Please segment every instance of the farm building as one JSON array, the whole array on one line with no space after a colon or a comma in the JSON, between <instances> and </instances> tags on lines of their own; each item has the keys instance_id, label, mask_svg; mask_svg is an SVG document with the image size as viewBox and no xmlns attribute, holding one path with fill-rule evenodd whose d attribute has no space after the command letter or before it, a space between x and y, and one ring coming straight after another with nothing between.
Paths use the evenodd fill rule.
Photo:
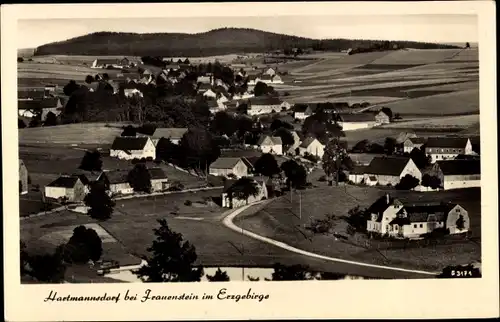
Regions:
<instances>
[{"instance_id":1,"label":"farm building","mask_svg":"<svg viewBox=\"0 0 500 322\"><path fill-rule=\"evenodd\" d=\"M403 152L406 153L410 153L416 148L421 149L421 147L425 144L427 139L426 138L416 137L406 139L403 143Z\"/></svg>"},{"instance_id":2,"label":"farm building","mask_svg":"<svg viewBox=\"0 0 500 322\"><path fill-rule=\"evenodd\" d=\"M467 138L463 137L432 137L427 139L425 150L425 154L431 156L431 162L433 163L437 161L453 159L459 155L469 155L473 154L471 141Z\"/></svg>"},{"instance_id":3,"label":"farm building","mask_svg":"<svg viewBox=\"0 0 500 322\"><path fill-rule=\"evenodd\" d=\"M184 134L188 132L188 128L156 128L151 138L155 146L156 146L160 138L164 138L169 139L174 144L179 144Z\"/></svg>"},{"instance_id":4,"label":"farm building","mask_svg":"<svg viewBox=\"0 0 500 322\"><path fill-rule=\"evenodd\" d=\"M163 191L168 189L169 187L168 178L164 171L160 168L150 168L149 171L151 177L151 181L152 191L155 192Z\"/></svg>"},{"instance_id":5,"label":"farm building","mask_svg":"<svg viewBox=\"0 0 500 322\"><path fill-rule=\"evenodd\" d=\"M297 105L293 106L293 111L294 115L293 116L294 118L299 120L303 120L312 115L313 115L314 111L313 107L311 105L307 104L295 104Z\"/></svg>"},{"instance_id":6,"label":"farm building","mask_svg":"<svg viewBox=\"0 0 500 322\"><path fill-rule=\"evenodd\" d=\"M203 93L207 91L212 89L212 84L208 83L199 83L197 88L197 92L199 93Z\"/></svg>"},{"instance_id":7,"label":"farm building","mask_svg":"<svg viewBox=\"0 0 500 322\"><path fill-rule=\"evenodd\" d=\"M205 97L212 98L216 98L217 94L211 89L209 89L205 91L204 90L203 95Z\"/></svg>"},{"instance_id":8,"label":"farm building","mask_svg":"<svg viewBox=\"0 0 500 322\"><path fill-rule=\"evenodd\" d=\"M41 115L41 121L46 121L48 113L53 113L56 117L62 113L63 107L60 98L56 97L49 98L44 98L40 100L18 100L18 115L22 117L31 118L37 115Z\"/></svg>"},{"instance_id":9,"label":"farm building","mask_svg":"<svg viewBox=\"0 0 500 322\"><path fill-rule=\"evenodd\" d=\"M47 97L46 92L42 90L32 89L21 89L23 90L18 90L18 101L31 100L41 100Z\"/></svg>"},{"instance_id":10,"label":"farm building","mask_svg":"<svg viewBox=\"0 0 500 322\"><path fill-rule=\"evenodd\" d=\"M155 147L152 141L149 137L116 137L114 141L110 150L110 156L115 157L126 160L148 158L155 158L156 154Z\"/></svg>"},{"instance_id":11,"label":"farm building","mask_svg":"<svg viewBox=\"0 0 500 322\"><path fill-rule=\"evenodd\" d=\"M237 100L248 99L256 96L253 95L255 94L251 94L247 92L246 92L242 94L237 94L233 95L232 100Z\"/></svg>"},{"instance_id":12,"label":"farm building","mask_svg":"<svg viewBox=\"0 0 500 322\"><path fill-rule=\"evenodd\" d=\"M338 124L341 126L343 131L348 131L361 129L370 128L378 125L374 115L370 113L358 113L354 114L339 114L339 119Z\"/></svg>"},{"instance_id":13,"label":"farm building","mask_svg":"<svg viewBox=\"0 0 500 322\"><path fill-rule=\"evenodd\" d=\"M79 176L71 175L64 175L59 177L45 187L45 197L53 199L60 200L64 199L70 202L76 202L83 201L86 195L87 191L85 184L82 181Z\"/></svg>"},{"instance_id":14,"label":"farm building","mask_svg":"<svg viewBox=\"0 0 500 322\"><path fill-rule=\"evenodd\" d=\"M164 67L165 70L170 71L176 71L180 69L180 65L176 64L169 64Z\"/></svg>"},{"instance_id":15,"label":"farm building","mask_svg":"<svg viewBox=\"0 0 500 322\"><path fill-rule=\"evenodd\" d=\"M23 160L19 159L19 191L20 195L28 193L29 188L28 183L28 171Z\"/></svg>"},{"instance_id":16,"label":"farm building","mask_svg":"<svg viewBox=\"0 0 500 322\"><path fill-rule=\"evenodd\" d=\"M248 100L248 106L247 115L253 115L268 114L274 112L278 112L282 111L283 107L283 102L279 98L273 97L255 97Z\"/></svg>"},{"instance_id":17,"label":"farm building","mask_svg":"<svg viewBox=\"0 0 500 322\"><path fill-rule=\"evenodd\" d=\"M107 67L122 68L127 67L130 65L130 61L126 58L121 58L123 59L98 59L94 60L91 66L91 68L109 68Z\"/></svg>"},{"instance_id":18,"label":"farm building","mask_svg":"<svg viewBox=\"0 0 500 322\"><path fill-rule=\"evenodd\" d=\"M375 115L375 119L378 124L389 124L390 122L390 118L386 113L381 110Z\"/></svg>"},{"instance_id":19,"label":"farm building","mask_svg":"<svg viewBox=\"0 0 500 322\"><path fill-rule=\"evenodd\" d=\"M368 166L372 160L376 157L381 157L385 155L383 154L363 153L349 153L349 156L351 160L352 160L354 164L359 165Z\"/></svg>"},{"instance_id":20,"label":"farm building","mask_svg":"<svg viewBox=\"0 0 500 322\"><path fill-rule=\"evenodd\" d=\"M214 114L220 111L224 111L226 108L225 104L223 103L221 103L215 99L208 99L207 102L208 108L209 106L209 111L213 114Z\"/></svg>"},{"instance_id":21,"label":"farm building","mask_svg":"<svg viewBox=\"0 0 500 322\"><path fill-rule=\"evenodd\" d=\"M468 159L462 160L453 160L437 161L433 166L432 173L440 179L443 189L445 190L476 187L480 187L481 183L480 160Z\"/></svg>"},{"instance_id":22,"label":"farm building","mask_svg":"<svg viewBox=\"0 0 500 322\"><path fill-rule=\"evenodd\" d=\"M197 83L208 84L212 84L212 77L210 76L198 76L196 83L199 84Z\"/></svg>"},{"instance_id":23,"label":"farm building","mask_svg":"<svg viewBox=\"0 0 500 322\"><path fill-rule=\"evenodd\" d=\"M390 185L394 186L400 182L400 179L407 175L410 175L416 178L420 181L422 177L422 173L415 164L412 159L403 157L387 157L375 157L366 168L364 178L366 184L371 185Z\"/></svg>"},{"instance_id":24,"label":"farm building","mask_svg":"<svg viewBox=\"0 0 500 322\"><path fill-rule=\"evenodd\" d=\"M401 132L396 139L396 143L398 144L402 144L409 138L415 138L418 136L415 133L411 132Z\"/></svg>"},{"instance_id":25,"label":"farm building","mask_svg":"<svg viewBox=\"0 0 500 322\"><path fill-rule=\"evenodd\" d=\"M235 208L239 207L259 201L268 198L268 191L266 183L266 180L260 179L252 179L258 188L258 194L255 196L252 195L247 198L249 199L241 199L236 197L231 193L236 189L237 180L226 180L223 191L222 196L222 207L229 208Z\"/></svg>"},{"instance_id":26,"label":"farm building","mask_svg":"<svg viewBox=\"0 0 500 322\"><path fill-rule=\"evenodd\" d=\"M308 137L302 142L298 148L299 150L299 154L303 156L307 153L322 158L324 151L325 145L321 143L318 139L310 137Z\"/></svg>"},{"instance_id":27,"label":"farm building","mask_svg":"<svg viewBox=\"0 0 500 322\"><path fill-rule=\"evenodd\" d=\"M139 90L136 88L124 88L124 93L125 97L131 97L135 96L139 97L143 97L143 93Z\"/></svg>"},{"instance_id":28,"label":"farm building","mask_svg":"<svg viewBox=\"0 0 500 322\"><path fill-rule=\"evenodd\" d=\"M275 137L267 135L262 135L257 143L258 146L260 150L264 153L269 153L278 155L282 155L283 154L282 149L283 145L282 142L281 137Z\"/></svg>"},{"instance_id":29,"label":"farm building","mask_svg":"<svg viewBox=\"0 0 500 322\"><path fill-rule=\"evenodd\" d=\"M216 161L211 164L209 168L209 174L217 176L223 176L227 177L228 176L233 175L238 178L240 178L248 175L248 166L246 162L242 158L234 157L219 157Z\"/></svg>"},{"instance_id":30,"label":"farm building","mask_svg":"<svg viewBox=\"0 0 500 322\"><path fill-rule=\"evenodd\" d=\"M360 165L355 165L351 171L349 171L348 178L349 181L355 184L360 184L364 182L364 175L366 168L366 166Z\"/></svg>"},{"instance_id":31,"label":"farm building","mask_svg":"<svg viewBox=\"0 0 500 322\"><path fill-rule=\"evenodd\" d=\"M272 77L272 76L276 75L276 70L272 68L269 68L262 73L265 75L267 75Z\"/></svg>"},{"instance_id":32,"label":"farm building","mask_svg":"<svg viewBox=\"0 0 500 322\"><path fill-rule=\"evenodd\" d=\"M389 194L381 197L366 210L371 216L367 223L367 232L385 235L396 238L421 238L437 229L447 229L451 235L468 231L470 224L468 213L464 208L457 204L447 203L414 205L414 204L404 205L400 200L392 198Z\"/></svg>"},{"instance_id":33,"label":"farm building","mask_svg":"<svg viewBox=\"0 0 500 322\"><path fill-rule=\"evenodd\" d=\"M106 189L110 191L112 195L121 194L129 194L133 193L133 189L128 182L128 178L129 170L105 170L100 175L97 180L99 182L103 182L106 187Z\"/></svg>"}]
</instances>

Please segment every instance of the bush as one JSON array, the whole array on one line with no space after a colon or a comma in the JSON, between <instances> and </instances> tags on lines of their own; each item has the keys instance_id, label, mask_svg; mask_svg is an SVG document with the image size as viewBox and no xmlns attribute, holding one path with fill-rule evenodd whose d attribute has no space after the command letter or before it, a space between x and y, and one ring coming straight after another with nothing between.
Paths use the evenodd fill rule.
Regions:
<instances>
[{"instance_id":1,"label":"bush","mask_svg":"<svg viewBox=\"0 0 500 322\"><path fill-rule=\"evenodd\" d=\"M24 62L24 59L22 57L18 57L17 60L18 63L20 63Z\"/></svg>"},{"instance_id":2,"label":"bush","mask_svg":"<svg viewBox=\"0 0 500 322\"><path fill-rule=\"evenodd\" d=\"M429 175L430 174L424 174L422 178L422 185L426 187L429 187L433 189L437 189L437 188L441 187L441 181L438 177Z\"/></svg>"},{"instance_id":3,"label":"bush","mask_svg":"<svg viewBox=\"0 0 500 322\"><path fill-rule=\"evenodd\" d=\"M191 206L192 205L192 201L188 200L187 199L184 203L185 206Z\"/></svg>"},{"instance_id":4,"label":"bush","mask_svg":"<svg viewBox=\"0 0 500 322\"><path fill-rule=\"evenodd\" d=\"M396 186L396 189L401 190L410 190L418 186L420 182L419 179L416 178L408 174L404 176Z\"/></svg>"},{"instance_id":5,"label":"bush","mask_svg":"<svg viewBox=\"0 0 500 322\"><path fill-rule=\"evenodd\" d=\"M326 180L326 175L324 175L320 176L320 178L318 180L318 181L323 182L327 181Z\"/></svg>"}]
</instances>

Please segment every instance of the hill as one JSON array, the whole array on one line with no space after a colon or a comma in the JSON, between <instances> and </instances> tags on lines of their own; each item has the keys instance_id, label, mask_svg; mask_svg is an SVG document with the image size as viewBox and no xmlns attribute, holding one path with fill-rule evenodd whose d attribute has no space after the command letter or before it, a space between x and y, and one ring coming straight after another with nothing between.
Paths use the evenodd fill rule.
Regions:
<instances>
[{"instance_id":1,"label":"hill","mask_svg":"<svg viewBox=\"0 0 500 322\"><path fill-rule=\"evenodd\" d=\"M181 33L155 33L143 34L133 33L99 32L41 46L36 49L35 55L110 55L151 56L178 56L197 57L246 52L262 52L295 48L310 48L318 50L326 50L339 51L351 48L367 48L384 43L383 41L337 39L319 40L268 32L254 29L232 28L221 28L202 33L193 34ZM450 48L457 48L449 45L413 42L395 41L390 44L396 44L399 48L408 47L423 49Z\"/></svg>"}]
</instances>

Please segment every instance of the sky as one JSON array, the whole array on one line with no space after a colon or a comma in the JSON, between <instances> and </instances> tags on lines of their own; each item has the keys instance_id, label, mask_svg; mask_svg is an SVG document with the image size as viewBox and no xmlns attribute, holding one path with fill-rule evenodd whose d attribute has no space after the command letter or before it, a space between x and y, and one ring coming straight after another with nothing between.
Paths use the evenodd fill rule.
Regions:
<instances>
[{"instance_id":1,"label":"sky","mask_svg":"<svg viewBox=\"0 0 500 322\"><path fill-rule=\"evenodd\" d=\"M17 48L30 48L57 41L65 40L94 32L103 31L146 33L168 32L191 33L205 32L214 29L224 27L231 27L252 28L267 31L318 39L338 38L357 39L390 40L404 40L447 43L462 42L477 42L478 38L477 15L444 15L362 15L295 16L211 17L201 18L197 17L153 18L71 19L52 19L18 20Z\"/></svg>"}]
</instances>

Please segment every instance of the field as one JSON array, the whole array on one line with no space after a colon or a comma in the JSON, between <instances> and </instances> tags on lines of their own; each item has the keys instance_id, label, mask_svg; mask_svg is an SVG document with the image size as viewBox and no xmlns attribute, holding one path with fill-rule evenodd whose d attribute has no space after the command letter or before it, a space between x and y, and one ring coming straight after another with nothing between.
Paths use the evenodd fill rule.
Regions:
<instances>
[{"instance_id":1,"label":"field","mask_svg":"<svg viewBox=\"0 0 500 322\"><path fill-rule=\"evenodd\" d=\"M250 211L236 219L235 223L241 227L259 234L291 245L306 250L330 256L376 264L391 265L399 267L416 268L434 271L439 271L445 266L455 264L462 264L480 260L480 238L481 234L480 219L480 191L476 189L430 193L422 193L395 191L386 191L402 200L421 203L432 202L438 202L445 200L458 203L468 210L471 221L471 228L472 236L470 240L464 240L460 238L450 238L441 240L434 244L428 244L415 242L407 244L397 241L392 242L367 239L363 234L357 234L347 240L338 239L331 235L314 235L304 227L315 219L323 219L326 214L332 214L337 218L334 229L336 233L347 236L346 229L347 225L341 217L347 215L347 211L358 205L363 208L368 206L380 196L385 194L386 190L370 187L344 186L346 187L327 187L315 188L294 194L292 199L287 195L276 200L256 213ZM301 203L302 213L299 209Z\"/></svg>"}]
</instances>

